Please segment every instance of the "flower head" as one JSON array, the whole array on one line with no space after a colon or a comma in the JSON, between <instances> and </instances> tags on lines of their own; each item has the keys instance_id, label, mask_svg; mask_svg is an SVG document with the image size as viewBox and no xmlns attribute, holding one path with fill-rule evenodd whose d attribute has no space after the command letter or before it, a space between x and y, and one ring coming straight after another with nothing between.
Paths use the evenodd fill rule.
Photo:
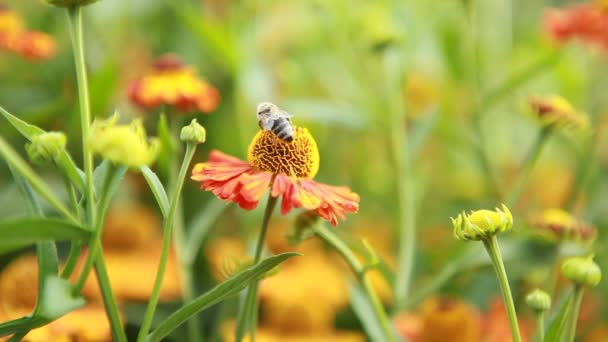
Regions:
<instances>
[{"instance_id":1,"label":"flower head","mask_svg":"<svg viewBox=\"0 0 608 342\"><path fill-rule=\"evenodd\" d=\"M66 135L61 132L46 132L32 138L32 141L26 145L26 150L30 159L34 162L37 163L49 162L54 161L65 148L67 140Z\"/></svg>"},{"instance_id":2,"label":"flower head","mask_svg":"<svg viewBox=\"0 0 608 342\"><path fill-rule=\"evenodd\" d=\"M598 1L599 2L572 5L564 9L551 9L546 12L544 18L544 23L545 29L554 40L560 43L563 43L572 39L577 39L585 43L598 47L604 51L608 50L608 11L604 2Z\"/></svg>"},{"instance_id":3,"label":"flower head","mask_svg":"<svg viewBox=\"0 0 608 342\"><path fill-rule=\"evenodd\" d=\"M294 142L288 143L283 141L270 132L262 131L255 136L249 147L248 156L249 163L230 156L216 150L212 151L208 162L196 164L192 172L192 179L201 182L201 188L212 192L222 200L238 203L240 207L249 210L254 209L263 195L269 187L273 197L282 197L281 213L286 215L293 208L303 208L316 211L320 216L335 226L339 219L344 219L346 213L358 212L359 196L346 187L338 187L315 182L312 178L316 175L319 165L319 155L315 141L306 129L295 127Z\"/></svg>"},{"instance_id":4,"label":"flower head","mask_svg":"<svg viewBox=\"0 0 608 342\"><path fill-rule=\"evenodd\" d=\"M551 306L551 298L548 293L540 289L536 289L530 293L526 297L526 302L529 307L536 312L543 312L548 310Z\"/></svg>"},{"instance_id":5,"label":"flower head","mask_svg":"<svg viewBox=\"0 0 608 342\"><path fill-rule=\"evenodd\" d=\"M129 96L132 101L143 108L153 108L162 105L168 105L176 107L180 111L185 112L196 110L206 113L214 111L219 103L220 97L219 92L213 86L197 77L195 69L184 65L179 57L173 54L167 54L159 57L151 73L131 83L129 89Z\"/></svg>"},{"instance_id":6,"label":"flower head","mask_svg":"<svg viewBox=\"0 0 608 342\"><path fill-rule=\"evenodd\" d=\"M115 163L124 165L134 169L153 163L156 158L159 148L159 143L157 139L148 139L141 120L135 120L129 125L117 125L116 123L118 116L116 115L104 121L95 121L92 126L88 141L91 147L92 151Z\"/></svg>"},{"instance_id":7,"label":"flower head","mask_svg":"<svg viewBox=\"0 0 608 342\"><path fill-rule=\"evenodd\" d=\"M44 33L36 31L28 31L21 17L16 12L9 10L5 7L0 7L0 49L6 50L16 53L29 60L42 60L47 59L55 55L56 51L56 47L55 40L50 36Z\"/></svg>"},{"instance_id":8,"label":"flower head","mask_svg":"<svg viewBox=\"0 0 608 342\"><path fill-rule=\"evenodd\" d=\"M529 221L529 225L537 230L534 231L553 241L558 241L569 240L585 242L593 241L597 235L597 229L593 226L579 220L568 213L560 209L548 209L535 216Z\"/></svg>"},{"instance_id":9,"label":"flower head","mask_svg":"<svg viewBox=\"0 0 608 342\"><path fill-rule=\"evenodd\" d=\"M182 128L180 135L180 140L181 140L187 143L197 144L204 143L206 139L206 132L205 128L198 123L196 119L193 119L189 125Z\"/></svg>"},{"instance_id":10,"label":"flower head","mask_svg":"<svg viewBox=\"0 0 608 342\"><path fill-rule=\"evenodd\" d=\"M492 236L511 228L513 224L513 218L508 208L503 203L502 210L497 208L495 211L485 210L481 210L473 211L468 215L464 212L455 219L451 219L453 224L455 237L462 240L485 240Z\"/></svg>"},{"instance_id":11,"label":"flower head","mask_svg":"<svg viewBox=\"0 0 608 342\"><path fill-rule=\"evenodd\" d=\"M532 97L530 100L530 106L533 112L538 118L542 122L547 125L555 124L559 125L570 126L577 128L585 128L589 125L587 116L582 112L576 111L568 101L559 96L551 95L553 96L537 97Z\"/></svg>"},{"instance_id":12,"label":"flower head","mask_svg":"<svg viewBox=\"0 0 608 342\"><path fill-rule=\"evenodd\" d=\"M561 271L564 276L575 284L583 286L594 287L600 282L602 274L600 268L593 260L593 255L588 257L570 257L563 262L561 266Z\"/></svg>"}]
</instances>

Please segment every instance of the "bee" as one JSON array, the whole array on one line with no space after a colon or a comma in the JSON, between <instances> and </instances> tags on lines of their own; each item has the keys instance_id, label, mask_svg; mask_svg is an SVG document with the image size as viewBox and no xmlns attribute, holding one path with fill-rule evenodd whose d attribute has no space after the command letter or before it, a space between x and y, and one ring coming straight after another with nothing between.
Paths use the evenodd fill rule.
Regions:
<instances>
[{"instance_id":1,"label":"bee","mask_svg":"<svg viewBox=\"0 0 608 342\"><path fill-rule=\"evenodd\" d=\"M282 140L291 143L294 139L294 129L291 122L291 114L281 109L273 103L267 102L262 102L257 107L256 115L258 119L258 123L261 129L272 132Z\"/></svg>"}]
</instances>

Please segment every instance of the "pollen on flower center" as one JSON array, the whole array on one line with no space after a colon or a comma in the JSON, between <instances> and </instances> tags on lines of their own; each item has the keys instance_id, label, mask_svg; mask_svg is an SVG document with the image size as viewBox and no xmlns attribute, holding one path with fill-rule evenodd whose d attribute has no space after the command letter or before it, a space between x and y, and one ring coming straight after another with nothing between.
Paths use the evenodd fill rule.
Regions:
<instances>
[{"instance_id":1,"label":"pollen on flower center","mask_svg":"<svg viewBox=\"0 0 608 342\"><path fill-rule=\"evenodd\" d=\"M313 178L318 171L319 165L319 154L316 142L308 130L304 128L294 127L294 140L291 142L286 142L270 131L260 130L249 145L248 154L248 162L257 169L273 173L282 174L304 178Z\"/></svg>"}]
</instances>

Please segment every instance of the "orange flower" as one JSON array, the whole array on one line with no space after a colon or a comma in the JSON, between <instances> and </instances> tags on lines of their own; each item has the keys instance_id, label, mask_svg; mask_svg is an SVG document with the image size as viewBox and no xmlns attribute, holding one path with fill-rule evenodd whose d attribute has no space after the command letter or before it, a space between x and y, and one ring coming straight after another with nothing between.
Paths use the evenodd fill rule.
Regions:
<instances>
[{"instance_id":1,"label":"orange flower","mask_svg":"<svg viewBox=\"0 0 608 342\"><path fill-rule=\"evenodd\" d=\"M571 39L576 38L586 43L597 46L604 50L608 50L608 10L599 2L595 4L591 3L573 5L561 10L555 9L551 9L546 12L544 19L545 30L550 34L552 38L561 43L565 42Z\"/></svg>"},{"instance_id":2,"label":"orange flower","mask_svg":"<svg viewBox=\"0 0 608 342\"><path fill-rule=\"evenodd\" d=\"M179 57L173 54L167 54L158 58L151 73L139 79L134 81L130 84L128 93L131 100L138 105L144 108L153 108L162 105L168 105L175 106L179 111L184 112L195 110L207 113L215 110L219 103L220 97L219 93L215 87L197 77L195 69L184 65Z\"/></svg>"},{"instance_id":3,"label":"orange flower","mask_svg":"<svg viewBox=\"0 0 608 342\"><path fill-rule=\"evenodd\" d=\"M272 132L263 130L259 131L250 144L248 154L248 163L216 150L212 151L208 162L196 164L192 172L192 179L201 182L201 188L212 192L222 200L238 203L242 209L253 210L269 187L273 197L282 197L281 214L288 214L292 208L303 208L316 211L323 218L336 226L339 219L345 219L345 214L358 212L359 196L346 187L338 187L315 182L312 178L316 175L319 165L319 154L315 140L305 128L294 127L294 140L290 143L282 140Z\"/></svg>"},{"instance_id":4,"label":"orange flower","mask_svg":"<svg viewBox=\"0 0 608 342\"><path fill-rule=\"evenodd\" d=\"M55 55L56 51L56 45L54 39L50 36L44 33L36 31L27 31L21 17L16 13L0 5L0 49L2 49L14 52L29 60L42 60L47 59Z\"/></svg>"}]
</instances>

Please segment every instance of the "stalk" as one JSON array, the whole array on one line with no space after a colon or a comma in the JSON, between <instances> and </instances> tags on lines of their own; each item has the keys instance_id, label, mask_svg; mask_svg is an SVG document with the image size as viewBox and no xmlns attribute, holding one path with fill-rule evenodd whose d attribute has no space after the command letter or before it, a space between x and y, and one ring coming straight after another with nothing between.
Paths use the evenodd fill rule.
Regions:
<instances>
[{"instance_id":1,"label":"stalk","mask_svg":"<svg viewBox=\"0 0 608 342\"><path fill-rule=\"evenodd\" d=\"M95 259L95 269L97 276L98 284L100 288L106 311L110 324L112 333L113 341L124 342L128 341L120 319L120 315L109 279L104 259L102 255L102 249L98 247L97 251L98 255ZM101 244L101 241L96 243Z\"/></svg>"},{"instance_id":2,"label":"stalk","mask_svg":"<svg viewBox=\"0 0 608 342\"><path fill-rule=\"evenodd\" d=\"M542 342L544 339L545 334L544 331L544 312L539 312L537 315L537 332L538 340Z\"/></svg>"},{"instance_id":3,"label":"stalk","mask_svg":"<svg viewBox=\"0 0 608 342\"><path fill-rule=\"evenodd\" d=\"M575 285L574 290L573 297L574 295L574 301L572 301L572 306L570 312L569 320L567 330L568 337L567 341L572 342L574 341L576 333L576 327L578 319L581 304L583 296L584 290L583 286L579 285Z\"/></svg>"}]
</instances>

